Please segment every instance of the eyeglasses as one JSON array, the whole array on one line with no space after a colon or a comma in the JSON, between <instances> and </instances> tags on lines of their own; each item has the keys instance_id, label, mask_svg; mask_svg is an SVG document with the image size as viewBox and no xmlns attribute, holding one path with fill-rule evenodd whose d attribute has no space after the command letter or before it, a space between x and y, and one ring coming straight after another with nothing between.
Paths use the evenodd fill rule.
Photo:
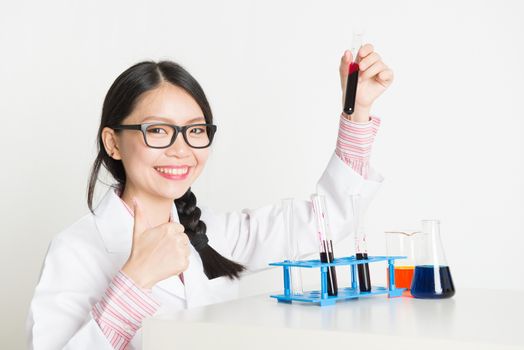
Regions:
<instances>
[{"instance_id":1,"label":"eyeglasses","mask_svg":"<svg viewBox=\"0 0 524 350\"><path fill-rule=\"evenodd\" d=\"M199 149L208 147L211 145L217 126L213 124L193 124L182 126L173 125L164 123L143 123L145 124L125 125L118 125L110 128L117 130L138 130L142 132L145 142L148 147L160 149L169 147L174 143L179 133L182 133L184 140L190 147Z\"/></svg>"}]
</instances>

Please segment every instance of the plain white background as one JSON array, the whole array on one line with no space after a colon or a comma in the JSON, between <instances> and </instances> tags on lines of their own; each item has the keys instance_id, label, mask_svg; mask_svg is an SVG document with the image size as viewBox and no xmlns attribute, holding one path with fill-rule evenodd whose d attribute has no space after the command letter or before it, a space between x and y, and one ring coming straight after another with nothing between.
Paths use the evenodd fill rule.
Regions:
<instances>
[{"instance_id":1,"label":"plain white background","mask_svg":"<svg viewBox=\"0 0 524 350\"><path fill-rule=\"evenodd\" d=\"M372 112L383 119L373 151L372 163L387 179L368 213L369 254L385 253L383 230L416 227L421 218L441 218L443 241L458 292L464 287L523 289L522 266L524 182L522 99L524 75L523 5L517 1L324 1L248 1L60 1L3 3L0 12L0 115L2 120L0 194L1 336L3 348L24 349L24 325L28 306L51 237L87 213L86 190L89 169L95 155L95 141L103 98L113 79L128 66L145 59L172 59L184 65L201 83L213 107L219 129L210 164L193 188L201 204L225 211L274 203L285 197L308 198L334 149L341 105L338 67L341 54L350 46L353 25L365 26L366 36L397 76L394 83L377 101ZM245 278L242 295L256 294L280 288L280 271L270 271ZM339 257L350 250L347 242L335 248ZM384 283L378 272L373 275L377 283Z\"/></svg>"}]
</instances>

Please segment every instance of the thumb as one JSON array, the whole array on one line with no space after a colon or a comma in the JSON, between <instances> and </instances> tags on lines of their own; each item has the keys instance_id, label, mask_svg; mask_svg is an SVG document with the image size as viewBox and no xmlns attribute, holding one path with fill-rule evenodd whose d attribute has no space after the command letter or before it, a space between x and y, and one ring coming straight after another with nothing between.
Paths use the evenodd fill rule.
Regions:
<instances>
[{"instance_id":1,"label":"thumb","mask_svg":"<svg viewBox=\"0 0 524 350\"><path fill-rule=\"evenodd\" d=\"M346 77L349 73L349 66L353 59L353 56L350 50L345 50L344 53L341 58L340 71L341 78L342 77Z\"/></svg>"},{"instance_id":2,"label":"thumb","mask_svg":"<svg viewBox=\"0 0 524 350\"><path fill-rule=\"evenodd\" d=\"M149 227L148 223L142 208L141 205L136 197L133 197L134 222L133 235L139 235L148 229Z\"/></svg>"}]
</instances>

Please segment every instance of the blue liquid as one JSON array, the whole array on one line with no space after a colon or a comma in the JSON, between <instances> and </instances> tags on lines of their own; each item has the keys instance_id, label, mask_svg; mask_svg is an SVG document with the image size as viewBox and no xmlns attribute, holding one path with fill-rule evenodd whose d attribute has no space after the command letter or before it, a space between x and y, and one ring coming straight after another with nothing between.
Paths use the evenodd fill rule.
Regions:
<instances>
[{"instance_id":1,"label":"blue liquid","mask_svg":"<svg viewBox=\"0 0 524 350\"><path fill-rule=\"evenodd\" d=\"M436 267L432 265L424 265L420 266L415 266L414 274L411 289L411 294L416 298L434 299L441 298L450 298L455 294L455 290L452 279L449 267L445 266ZM435 280L440 281L440 286L435 283Z\"/></svg>"}]
</instances>

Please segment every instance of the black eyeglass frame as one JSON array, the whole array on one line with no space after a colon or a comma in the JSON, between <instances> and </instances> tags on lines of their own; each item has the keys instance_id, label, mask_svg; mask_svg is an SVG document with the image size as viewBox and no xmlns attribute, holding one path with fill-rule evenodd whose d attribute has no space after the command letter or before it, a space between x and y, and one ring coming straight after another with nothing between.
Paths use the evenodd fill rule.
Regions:
<instances>
[{"instance_id":1,"label":"black eyeglass frame","mask_svg":"<svg viewBox=\"0 0 524 350\"><path fill-rule=\"evenodd\" d=\"M185 125L186 126L179 126L172 124L154 122L150 123L136 124L124 125L120 125L109 127L115 130L137 130L142 132L144 139L144 141L148 147L157 149L161 149L170 147L175 141L179 133L181 133L187 145L193 148L197 149L201 149L209 147L212 143L215 134L217 130L217 126L213 124L202 123ZM157 146L151 146L147 141L147 135L146 137L147 128L154 125L171 127L174 131L172 138L169 144L166 146L161 147ZM202 126L209 128L210 132L208 133L209 145L196 147L191 145L187 138L186 134L186 130L193 127L197 127Z\"/></svg>"}]
</instances>

